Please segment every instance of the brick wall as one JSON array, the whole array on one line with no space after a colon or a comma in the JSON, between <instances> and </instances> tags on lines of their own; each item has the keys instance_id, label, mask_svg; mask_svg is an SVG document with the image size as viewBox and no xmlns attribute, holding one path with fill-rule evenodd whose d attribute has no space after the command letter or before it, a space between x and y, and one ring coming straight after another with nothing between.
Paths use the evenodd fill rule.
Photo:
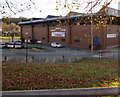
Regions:
<instances>
[{"instance_id":1,"label":"brick wall","mask_svg":"<svg viewBox=\"0 0 120 97\"><path fill-rule=\"evenodd\" d=\"M64 45L79 47L84 48L89 48L89 47L91 43L90 40L91 42L91 25L79 25L79 26L74 24L70 25L58 26L49 25L49 26L45 23L40 23L38 24L34 24L33 32L34 34L34 39L39 40L37 41L42 41L44 43L58 42ZM118 25L112 25L100 26L98 27L97 25L93 25L93 35L94 37L98 37L100 40L101 49L102 48L106 48L107 46L118 45ZM28 39L28 37L31 41L32 37L32 26L30 25L24 25L23 24L22 29L23 38ZM63 37L52 36L53 31L54 32L65 32L65 36ZM26 32L28 33L27 35L25 34ZM117 36L114 36L115 34ZM112 34L113 36L111 36Z\"/></svg>"}]
</instances>

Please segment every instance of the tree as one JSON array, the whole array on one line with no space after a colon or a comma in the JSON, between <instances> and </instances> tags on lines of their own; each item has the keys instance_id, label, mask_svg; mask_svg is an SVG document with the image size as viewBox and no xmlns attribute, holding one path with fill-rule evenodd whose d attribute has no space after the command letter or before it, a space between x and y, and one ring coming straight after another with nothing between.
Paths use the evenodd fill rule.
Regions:
<instances>
[{"instance_id":1,"label":"tree","mask_svg":"<svg viewBox=\"0 0 120 97\"><path fill-rule=\"evenodd\" d=\"M69 11L68 12L72 10L72 11L76 11L83 10L84 8L85 12L83 13L87 13L91 11L91 9L99 7L103 5L107 7L109 4L110 6L110 3L114 0L62 0L64 1L60 0L56 0L56 10L61 10L65 9ZM92 7L91 5L92 2Z\"/></svg>"},{"instance_id":2,"label":"tree","mask_svg":"<svg viewBox=\"0 0 120 97\"><path fill-rule=\"evenodd\" d=\"M12 23L18 24L18 23L23 20L27 20L29 19L24 17L14 18L4 16L2 19L2 22L5 23L9 24Z\"/></svg>"},{"instance_id":3,"label":"tree","mask_svg":"<svg viewBox=\"0 0 120 97\"><path fill-rule=\"evenodd\" d=\"M13 14L17 14L24 11L29 10L34 7L35 9L35 4L33 0L23 0L25 1L21 0L3 0L1 1L0 2L0 11L1 15ZM22 2L21 3L21 1L22 1Z\"/></svg>"},{"instance_id":4,"label":"tree","mask_svg":"<svg viewBox=\"0 0 120 97\"><path fill-rule=\"evenodd\" d=\"M66 9L70 11L70 10L74 10L72 11L77 10L86 9L86 13L87 12L91 10L91 8L94 8L100 5L108 6L113 0L94 0L92 7L91 7L90 8L91 4L89 0L56 0L56 10L59 10ZM29 10L34 8L37 9L36 6L35 0L23 0L25 1L21 0L1 0L0 5L0 13L4 15L9 14L17 14L24 11ZM40 10L39 12L41 12Z\"/></svg>"},{"instance_id":5,"label":"tree","mask_svg":"<svg viewBox=\"0 0 120 97\"><path fill-rule=\"evenodd\" d=\"M14 23L9 24L3 23L2 22L2 27L3 37L5 35L6 36L10 36L14 35L15 37L16 34L20 35L20 26L19 26Z\"/></svg>"}]
</instances>

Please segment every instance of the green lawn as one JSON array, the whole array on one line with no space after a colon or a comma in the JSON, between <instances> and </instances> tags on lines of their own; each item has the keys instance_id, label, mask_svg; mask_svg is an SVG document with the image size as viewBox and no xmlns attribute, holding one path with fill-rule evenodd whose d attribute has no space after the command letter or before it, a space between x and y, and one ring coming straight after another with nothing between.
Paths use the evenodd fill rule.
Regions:
<instances>
[{"instance_id":1,"label":"green lawn","mask_svg":"<svg viewBox=\"0 0 120 97\"><path fill-rule=\"evenodd\" d=\"M8 62L3 63L2 70L3 68L3 89L4 91L9 90L31 90L50 89L57 89L76 88L82 88L97 87L101 87L101 85L105 83L105 82L110 83L118 81L118 61L114 60L95 59L84 59L77 63L53 63L55 64L51 63L6 63Z\"/></svg>"},{"instance_id":2,"label":"green lawn","mask_svg":"<svg viewBox=\"0 0 120 97\"><path fill-rule=\"evenodd\" d=\"M41 47L26 47L29 49L35 49L33 50L38 49L44 50L43 49L42 47Z\"/></svg>"}]
</instances>

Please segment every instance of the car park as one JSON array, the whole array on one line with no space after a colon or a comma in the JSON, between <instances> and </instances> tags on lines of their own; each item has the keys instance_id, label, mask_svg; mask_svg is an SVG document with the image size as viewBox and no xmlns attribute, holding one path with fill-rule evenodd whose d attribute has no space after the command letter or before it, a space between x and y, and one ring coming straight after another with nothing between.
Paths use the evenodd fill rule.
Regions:
<instances>
[{"instance_id":1,"label":"car park","mask_svg":"<svg viewBox=\"0 0 120 97\"><path fill-rule=\"evenodd\" d=\"M56 42L52 42L51 45L53 47L57 47L58 48L63 47L62 44Z\"/></svg>"},{"instance_id":2,"label":"car park","mask_svg":"<svg viewBox=\"0 0 120 97\"><path fill-rule=\"evenodd\" d=\"M7 48L24 48L24 47L23 43L19 42L10 42L7 46Z\"/></svg>"}]
</instances>

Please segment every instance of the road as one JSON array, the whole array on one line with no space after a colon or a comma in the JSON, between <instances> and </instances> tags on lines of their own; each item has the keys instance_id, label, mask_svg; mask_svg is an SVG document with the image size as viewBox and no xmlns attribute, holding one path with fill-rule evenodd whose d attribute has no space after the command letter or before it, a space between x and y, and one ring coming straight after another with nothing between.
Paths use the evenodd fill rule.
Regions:
<instances>
[{"instance_id":1,"label":"road","mask_svg":"<svg viewBox=\"0 0 120 97\"><path fill-rule=\"evenodd\" d=\"M42 50L36 49L32 50L34 49L28 49L28 61L31 62L47 62L45 63L50 62L74 62L78 61L82 58L95 57L100 57L98 51L94 51L93 54L92 54L90 50L86 49L81 49L68 47L58 48L53 48L49 46L37 44L30 44L28 45L34 47L38 46L36 47L40 47L44 48ZM26 49L2 49L1 56L2 54L2 59L0 60L5 60L6 58L6 61L15 62L25 62L26 54ZM104 57L109 57L117 59L118 55L118 49L113 49L111 53L108 53L104 54Z\"/></svg>"}]
</instances>

